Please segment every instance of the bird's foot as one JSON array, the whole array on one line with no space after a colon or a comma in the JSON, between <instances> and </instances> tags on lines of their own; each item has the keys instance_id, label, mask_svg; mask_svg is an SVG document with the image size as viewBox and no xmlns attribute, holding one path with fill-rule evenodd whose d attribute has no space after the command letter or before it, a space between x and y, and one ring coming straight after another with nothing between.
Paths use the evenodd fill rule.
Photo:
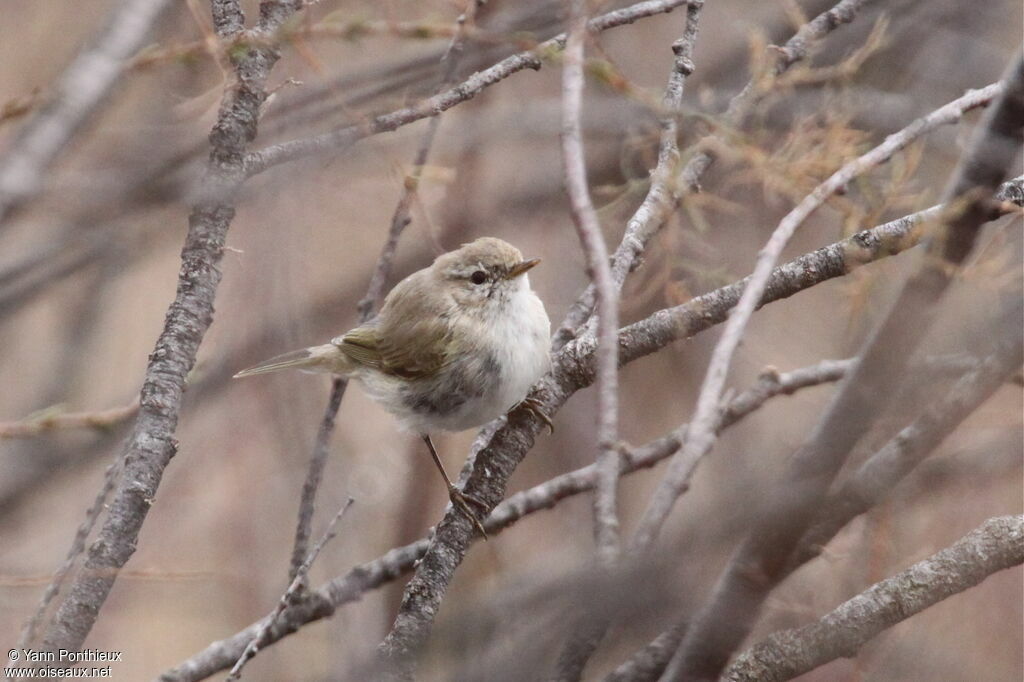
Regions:
<instances>
[{"instance_id":1,"label":"bird's foot","mask_svg":"<svg viewBox=\"0 0 1024 682\"><path fill-rule=\"evenodd\" d=\"M484 527L480 516L473 509L474 505L484 513L484 519L489 512L489 508L484 502L473 496L461 491L453 485L450 485L448 489L450 499L454 507L463 513L470 519L485 541L489 538Z\"/></svg>"},{"instance_id":2,"label":"bird's foot","mask_svg":"<svg viewBox=\"0 0 1024 682\"><path fill-rule=\"evenodd\" d=\"M520 408L526 410L531 413L547 426L550 434L554 434L554 425L550 418L541 410L542 404L540 400L533 398L525 398L514 407L513 411Z\"/></svg>"}]
</instances>

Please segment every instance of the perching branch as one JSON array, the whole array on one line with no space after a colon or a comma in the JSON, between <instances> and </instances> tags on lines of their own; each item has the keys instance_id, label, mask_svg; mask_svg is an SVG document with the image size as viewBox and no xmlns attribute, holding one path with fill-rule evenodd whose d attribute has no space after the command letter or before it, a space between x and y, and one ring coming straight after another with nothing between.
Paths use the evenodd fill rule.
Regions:
<instances>
[{"instance_id":1,"label":"perching branch","mask_svg":"<svg viewBox=\"0 0 1024 682\"><path fill-rule=\"evenodd\" d=\"M19 132L0 160L0 225L9 214L41 191L46 171L115 85L128 60L144 43L153 25L171 2L167 0L124 0L111 13L104 27L68 66L60 77L49 100Z\"/></svg>"},{"instance_id":2,"label":"perching branch","mask_svg":"<svg viewBox=\"0 0 1024 682\"><path fill-rule=\"evenodd\" d=\"M316 597L307 603L294 606L270 628L264 646L294 631L308 622L331 615L335 609L359 598L364 592L396 579L411 570L427 549L428 539L422 540L394 549L377 559L363 564L316 590ZM496 535L530 514L554 507L562 500L594 489L597 473L593 464L557 477L509 497L497 506L485 522L488 535ZM785 373L765 372L751 389L736 396L723 411L723 428L733 425L760 408L772 397L792 394L799 390L838 380L850 366L850 361L825 361L816 365ZM238 653L269 620L265 618L230 638L217 643L160 677L163 682L195 682L231 665L238 657ZM685 425L643 446L626 450L622 457L620 475L627 475L653 466L671 455L680 446L679 434Z\"/></svg>"},{"instance_id":3,"label":"perching branch","mask_svg":"<svg viewBox=\"0 0 1024 682\"><path fill-rule=\"evenodd\" d=\"M793 456L784 486L786 493L775 497L771 508L761 516L729 564L711 598L698 615L666 673L666 679L716 680L731 654L751 629L765 597L782 577L790 554L816 515L829 486L855 443L870 427L905 368L907 360L917 346L940 307L939 300L969 252L979 228L992 217L992 197L1013 161L1024 138L1024 60L1017 56L1006 73L1004 93L984 117L944 196L944 219L929 244L919 269L908 281L892 309L862 349L858 366L845 380L805 445Z\"/></svg>"},{"instance_id":4,"label":"perching branch","mask_svg":"<svg viewBox=\"0 0 1024 682\"><path fill-rule=\"evenodd\" d=\"M44 648L78 650L91 629L119 571L135 551L138 535L155 496L165 468L176 451L175 434L186 378L194 363L199 346L212 321L214 296L221 277L218 265L235 208L223 200L201 200L193 206L183 252L176 296L167 313L164 326L150 359L141 393L139 417L122 453L123 473L107 517L82 568L44 637ZM244 179L243 160L247 145L255 138L260 106L266 97L265 81L279 54L273 46L260 46L235 55L232 60L238 82L225 90L220 112L210 136L211 151L206 173L207 185L218 188L217 195L226 196ZM214 0L213 10L220 37L224 39L241 29L244 19L236 3L225 0ZM273 31L282 19L298 8L299 2L266 2L261 5L262 18L256 32Z\"/></svg>"},{"instance_id":5,"label":"perching branch","mask_svg":"<svg viewBox=\"0 0 1024 682\"><path fill-rule=\"evenodd\" d=\"M791 679L841 657L851 658L871 639L896 624L947 598L977 585L991 575L1024 562L1024 517L1017 515L990 519L954 544L898 574L879 583L839 606L816 622L802 627L774 633L739 656L721 678L733 682L773 682Z\"/></svg>"}]
</instances>

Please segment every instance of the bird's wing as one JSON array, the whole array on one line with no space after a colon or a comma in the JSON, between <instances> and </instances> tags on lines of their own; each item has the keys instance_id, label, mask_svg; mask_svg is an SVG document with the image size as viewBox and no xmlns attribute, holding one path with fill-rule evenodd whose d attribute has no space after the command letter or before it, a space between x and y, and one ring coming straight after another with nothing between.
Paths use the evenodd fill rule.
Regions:
<instances>
[{"instance_id":1,"label":"bird's wing","mask_svg":"<svg viewBox=\"0 0 1024 682\"><path fill-rule=\"evenodd\" d=\"M375 368L385 373L411 379L433 375L449 362L451 354L451 329L443 301L435 298L432 305L421 293L422 282L417 282L422 273L416 273L394 287L388 295L378 317L372 323L356 328L333 342L358 365Z\"/></svg>"},{"instance_id":2,"label":"bird's wing","mask_svg":"<svg viewBox=\"0 0 1024 682\"><path fill-rule=\"evenodd\" d=\"M351 330L342 336L333 339L332 343L336 346L351 360L357 365L379 369L382 369L382 357L378 348L377 329L369 324Z\"/></svg>"}]
</instances>

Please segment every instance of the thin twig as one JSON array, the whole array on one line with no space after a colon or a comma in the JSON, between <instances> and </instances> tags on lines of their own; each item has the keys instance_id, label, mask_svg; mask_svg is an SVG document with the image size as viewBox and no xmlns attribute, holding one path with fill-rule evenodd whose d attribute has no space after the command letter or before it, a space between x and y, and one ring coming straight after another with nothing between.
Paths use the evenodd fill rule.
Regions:
<instances>
[{"instance_id":1,"label":"thin twig","mask_svg":"<svg viewBox=\"0 0 1024 682\"><path fill-rule=\"evenodd\" d=\"M1004 91L1003 83L995 83L979 90L973 90L908 125L865 154L845 164L822 183L783 218L759 253L755 268L712 354L691 421L685 445L670 465L658 488L653 495L634 537L634 547L647 548L654 542L685 484L690 463L704 457L714 445L714 422L733 356L743 337L747 324L761 299L775 264L794 233L812 213L824 205L830 197L861 175L885 162L916 139L940 126L960 121L966 112L989 104Z\"/></svg>"},{"instance_id":2,"label":"thin twig","mask_svg":"<svg viewBox=\"0 0 1024 682\"><path fill-rule=\"evenodd\" d=\"M802 627L774 633L739 656L721 678L732 682L771 682L792 679L840 657L850 658L873 637L951 596L977 585L991 575L1024 562L1024 516L993 517L951 546L881 582L842 604L816 622Z\"/></svg>"},{"instance_id":3,"label":"thin twig","mask_svg":"<svg viewBox=\"0 0 1024 682\"><path fill-rule=\"evenodd\" d=\"M580 112L583 84L583 54L585 30L585 4L579 0L571 2L570 31L564 58L563 113L563 158L574 224L585 253L598 318L591 320L597 343L596 351L598 403L598 434L597 481L593 504L594 532L599 562L604 570L613 571L618 561L620 548L617 491L621 462L620 447L617 442L618 296L628 270L613 271L613 267L624 262L624 257L609 261L607 248L587 187L585 162L580 127ZM670 176L678 162L678 114L686 78L693 72L692 58L703 0L688 2L686 26L682 37L673 43L674 64L663 99L664 115L658 163L652 178L652 187L637 214L665 208ZM559 656L552 682L577 682L609 626L604 619L585 612L572 628ZM640 228L631 220L621 244L632 244L631 234ZM559 347L557 338L552 345Z\"/></svg>"},{"instance_id":4,"label":"thin twig","mask_svg":"<svg viewBox=\"0 0 1024 682\"><path fill-rule=\"evenodd\" d=\"M76 57L60 76L51 98L19 132L0 161L0 224L14 210L40 191L46 171L82 125L104 101L105 97L115 85L129 58L142 46L155 22L170 4L170 0L124 0L112 11L104 27Z\"/></svg>"},{"instance_id":5,"label":"thin twig","mask_svg":"<svg viewBox=\"0 0 1024 682\"><path fill-rule=\"evenodd\" d=\"M314 136L280 143L249 154L246 163L247 172L252 176L279 164L293 161L316 154L345 148L363 138L384 132L389 132L424 118L435 116L475 96L487 88L524 69L538 70L542 65L542 58L564 48L566 37L564 33L542 43L532 50L515 54L482 71L476 73L452 88L409 107L375 117L365 122ZM598 32L632 23L643 18L672 11L681 5L686 4L686 0L645 0L629 7L612 11L591 20L588 24L589 31Z\"/></svg>"},{"instance_id":6,"label":"thin twig","mask_svg":"<svg viewBox=\"0 0 1024 682\"><path fill-rule=\"evenodd\" d=\"M618 296L613 283L607 248L589 191L581 126L582 97L585 83L583 70L587 20L585 0L571 0L568 37L563 57L562 116L562 154L566 186L570 202L571 216L586 259L587 270L597 293L598 330L596 351L598 404L597 427L598 454L595 462L599 473L593 504L594 534L599 560L610 566L618 557L619 527L617 511L617 494L619 467L617 386L618 358L617 336L618 328Z\"/></svg>"},{"instance_id":7,"label":"thin twig","mask_svg":"<svg viewBox=\"0 0 1024 682\"><path fill-rule=\"evenodd\" d=\"M817 513L831 483L861 435L868 431L905 370L907 361L928 330L941 307L939 301L971 249L979 229L992 217L992 198L1024 141L1024 57L1017 55L1006 72L1004 93L985 115L943 196L946 207L942 222L929 242L918 269L908 280L890 311L863 346L857 367L848 375L805 444L792 456L783 486L787 492L775 496L729 563L707 604L701 609L666 673L667 680L716 680L733 652L747 635L767 595L783 575L790 555ZM762 577L754 584L749 580L752 570Z\"/></svg>"},{"instance_id":8,"label":"thin twig","mask_svg":"<svg viewBox=\"0 0 1024 682\"><path fill-rule=\"evenodd\" d=\"M137 539L164 472L178 446L174 440L186 378L193 366L200 343L213 320L213 301L221 276L218 265L222 256L227 230L234 216L234 206L224 201L201 200L192 207L175 297L149 363L141 392L139 417L122 453L123 473L108 514L82 568L48 628L42 645L48 650L78 650L91 629L121 569L135 551ZM225 90L219 117L210 135L211 151L206 173L207 183L225 198L244 180L242 162L247 144L255 137L260 104L265 100L265 81L279 55L273 47L259 47L234 58L237 82ZM236 1L214 0L213 12L221 39L241 29L244 19ZM287 7L264 14L257 31L273 31L282 19L296 9L296 3L287 3ZM278 4L265 0L260 10Z\"/></svg>"},{"instance_id":9,"label":"thin twig","mask_svg":"<svg viewBox=\"0 0 1024 682\"><path fill-rule=\"evenodd\" d=\"M34 415L20 421L0 423L0 440L9 439L29 438L48 432L83 428L99 430L107 430L125 421L135 415L139 408L138 398L130 403L119 407L102 410L71 413L62 413L50 409L44 410L42 414Z\"/></svg>"},{"instance_id":10,"label":"thin twig","mask_svg":"<svg viewBox=\"0 0 1024 682\"><path fill-rule=\"evenodd\" d=\"M268 633L285 609L295 604L299 601L304 589L304 585L310 569L324 547L336 534L336 526L353 502L353 498L349 497L346 502L331 521L320 540L315 544L298 568L288 587L279 600L275 609L263 623L260 629L245 648L232 668L229 675L226 679L229 682L240 679L242 669L259 651L264 644Z\"/></svg>"}]
</instances>

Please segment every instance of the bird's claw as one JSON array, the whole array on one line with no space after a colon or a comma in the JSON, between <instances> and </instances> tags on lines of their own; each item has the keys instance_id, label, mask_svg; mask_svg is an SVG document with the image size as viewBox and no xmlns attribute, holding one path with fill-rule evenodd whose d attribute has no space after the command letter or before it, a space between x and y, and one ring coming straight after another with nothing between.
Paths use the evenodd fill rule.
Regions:
<instances>
[{"instance_id":1,"label":"bird's claw","mask_svg":"<svg viewBox=\"0 0 1024 682\"><path fill-rule=\"evenodd\" d=\"M484 502L473 496L461 491L453 485L448 489L450 499L454 507L463 513L470 519L485 541L489 538L480 518L473 510L471 505L477 506L485 515L489 512L489 508Z\"/></svg>"},{"instance_id":2,"label":"bird's claw","mask_svg":"<svg viewBox=\"0 0 1024 682\"><path fill-rule=\"evenodd\" d=\"M538 399L532 398L525 398L513 409L523 409L531 413L548 427L550 435L554 433L554 425L550 418L541 410L542 404Z\"/></svg>"}]
</instances>

